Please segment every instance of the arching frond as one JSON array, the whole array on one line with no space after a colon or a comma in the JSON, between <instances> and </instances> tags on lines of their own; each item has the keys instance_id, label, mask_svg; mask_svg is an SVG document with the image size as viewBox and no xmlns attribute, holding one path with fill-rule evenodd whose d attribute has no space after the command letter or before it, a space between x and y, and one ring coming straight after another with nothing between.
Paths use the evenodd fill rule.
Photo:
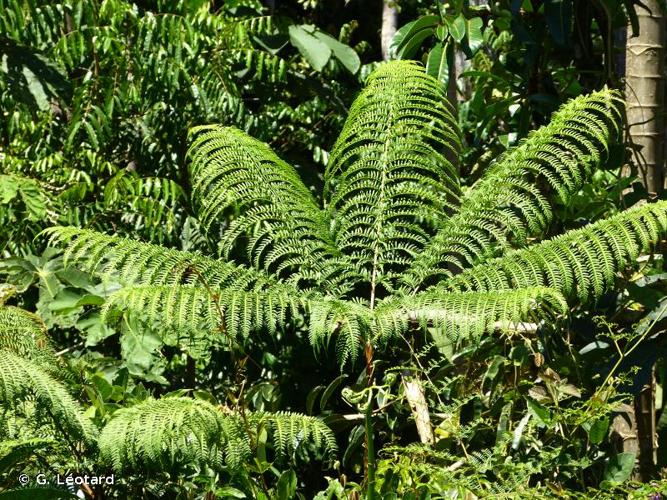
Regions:
<instances>
[{"instance_id":1,"label":"arching frond","mask_svg":"<svg viewBox=\"0 0 667 500\"><path fill-rule=\"evenodd\" d=\"M66 264L76 262L77 266L90 272L99 274L116 273L116 277L121 283L128 284L167 285L189 283L197 283L202 286L223 287L233 290L258 289L271 285L277 281L261 272L191 253L166 248L161 246L139 242L128 238L109 236L98 232L71 227L56 227L45 230L51 244L65 246L64 256Z\"/></svg>"},{"instance_id":2,"label":"arching frond","mask_svg":"<svg viewBox=\"0 0 667 500\"><path fill-rule=\"evenodd\" d=\"M287 325L288 321L302 313L309 316L309 340L315 348L324 348L332 338L336 338L336 349L341 365L356 359L364 342L369 338L372 320L372 314L366 304L342 300L311 293L299 293L289 286L277 285L261 291L212 290L197 286L128 286L110 295L103 309L103 317L107 320L111 319L110 312L119 311L157 322L180 336L177 341L186 346L191 342L198 342L217 337L224 344L231 338L248 338L251 333L266 331L271 334Z\"/></svg>"},{"instance_id":3,"label":"arching frond","mask_svg":"<svg viewBox=\"0 0 667 500\"><path fill-rule=\"evenodd\" d=\"M499 250L525 245L528 237L536 235L545 229L552 219L552 205L554 197L564 203L584 185L604 157L609 143L619 133L620 111L620 98L616 91L604 90L573 99L554 114L550 123L534 132L518 147L510 151L489 169L476 185L472 187L464 198L459 210L414 261L402 281L414 287L435 274L450 276L452 269L465 269L497 254Z\"/></svg>"},{"instance_id":4,"label":"arching frond","mask_svg":"<svg viewBox=\"0 0 667 500\"><path fill-rule=\"evenodd\" d=\"M477 338L486 332L522 330L524 322L538 323L547 317L553 319L567 311L567 304L560 293L552 289L544 287L534 287L498 291L492 290L480 292L444 292L433 290L397 299L383 301L374 312L376 335L385 342L398 335L406 333L412 325L417 324L424 328L431 327L441 329L452 339Z\"/></svg>"},{"instance_id":5,"label":"arching frond","mask_svg":"<svg viewBox=\"0 0 667 500\"><path fill-rule=\"evenodd\" d=\"M412 62L398 61L378 67L368 79L365 90L354 101L342 132L333 149L325 175L325 195L329 211L336 222L335 241L341 250L351 256L364 275L364 281L375 283L384 282L389 285L396 272L406 267L412 259L427 243L433 228L443 223L460 194L457 169L451 160L459 149L459 133L443 88L439 82L425 74L422 67Z\"/></svg>"},{"instance_id":6,"label":"arching frond","mask_svg":"<svg viewBox=\"0 0 667 500\"><path fill-rule=\"evenodd\" d=\"M334 246L329 231L330 223L311 193L301 180L295 169L283 161L265 144L236 129L214 126L193 128L193 141L190 148L191 169L193 180L193 189L199 216L207 229L221 225L224 213L232 211L236 215L229 226L223 230L220 243L223 256L228 257L240 237L246 246L247 256L254 266L279 275L289 273L291 280L317 283L326 286L332 281L339 280L345 268L336 264L341 252Z\"/></svg>"},{"instance_id":7,"label":"arching frond","mask_svg":"<svg viewBox=\"0 0 667 500\"><path fill-rule=\"evenodd\" d=\"M354 362L358 355L364 342L369 339L372 319L372 312L366 304L360 302L323 298L308 300L309 326L309 338L312 345L317 348L323 348L335 335L336 339L336 351L339 363L343 365L348 361Z\"/></svg>"},{"instance_id":8,"label":"arching frond","mask_svg":"<svg viewBox=\"0 0 667 500\"><path fill-rule=\"evenodd\" d=\"M94 447L95 439L94 428L90 420L85 417L80 406L61 384L38 365L15 354L6 349L0 349L0 407L13 410L20 409L22 402L28 400L34 401L37 406L36 416L50 423L66 433L66 437L70 442L77 440Z\"/></svg>"},{"instance_id":9,"label":"arching frond","mask_svg":"<svg viewBox=\"0 0 667 500\"><path fill-rule=\"evenodd\" d=\"M630 209L614 216L529 247L511 252L465 271L439 286L451 290L506 290L520 287L548 286L570 297L575 295L583 301L598 297L613 286L617 272L634 263L641 253L648 252L667 232L667 202L661 201Z\"/></svg>"},{"instance_id":10,"label":"arching frond","mask_svg":"<svg viewBox=\"0 0 667 500\"><path fill-rule=\"evenodd\" d=\"M220 411L212 405L203 401L186 398L164 398L159 400L149 399L135 406L118 410L101 432L99 440L100 456L103 462L110 463L118 472L130 469L170 470L178 465L191 464L200 464L220 465L226 442L226 430L222 424L223 417ZM243 433L240 428L238 434Z\"/></svg>"},{"instance_id":11,"label":"arching frond","mask_svg":"<svg viewBox=\"0 0 667 500\"><path fill-rule=\"evenodd\" d=\"M245 422L240 415L226 412L208 402L181 397L166 397L158 400L149 399L133 407L118 410L102 431L99 441L100 454L103 461L112 465L118 472L130 470L170 470L187 464L206 465L219 469L224 466L233 470L250 457L260 427L267 429L271 437L278 456L289 457L304 443L312 443L327 454L336 450L336 443L332 432L320 419L284 412L275 414L267 413L247 413Z\"/></svg>"},{"instance_id":12,"label":"arching frond","mask_svg":"<svg viewBox=\"0 0 667 500\"><path fill-rule=\"evenodd\" d=\"M293 315L301 308L306 296L296 294L290 286L278 286L263 291L213 290L202 287L172 285L162 286L126 287L111 295L103 310L105 316L113 308L158 321L162 324L183 332L188 331L210 334L215 331L222 335L240 336L247 338L251 332L264 329L273 334L278 326L284 326L288 314Z\"/></svg>"}]
</instances>

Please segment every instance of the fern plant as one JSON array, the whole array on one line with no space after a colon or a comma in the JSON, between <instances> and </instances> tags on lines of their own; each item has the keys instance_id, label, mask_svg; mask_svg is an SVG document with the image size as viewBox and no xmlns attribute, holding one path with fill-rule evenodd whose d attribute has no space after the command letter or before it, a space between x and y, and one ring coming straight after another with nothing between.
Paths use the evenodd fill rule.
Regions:
<instances>
[{"instance_id":1,"label":"fern plant","mask_svg":"<svg viewBox=\"0 0 667 500\"><path fill-rule=\"evenodd\" d=\"M110 467L120 474L134 475L145 479L148 472L178 476L194 467L209 468L232 479L247 476L246 468L258 446L273 449L275 461L292 462L308 453L330 459L337 447L332 431L318 418L287 412L240 412L202 400L175 396L156 399L150 397L137 404L118 409L100 429L84 410L84 405L74 397L68 379L59 375L63 368L51 349L45 326L38 317L17 307L2 305L13 294L9 287L0 287L0 415L0 473L26 461L38 448L67 446L76 459L63 460L76 470L94 465ZM0 483L0 493L9 494L16 491L2 491Z\"/></svg>"},{"instance_id":2,"label":"fern plant","mask_svg":"<svg viewBox=\"0 0 667 500\"><path fill-rule=\"evenodd\" d=\"M340 363L353 362L363 350L371 382L375 351L418 326L439 328L455 339L472 338L494 331L526 331L567 314L571 305L595 299L614 286L615 277L661 240L667 229L667 202L643 205L574 231L546 240L555 207L578 192L604 160L619 131L621 100L614 91L605 90L571 100L556 113L549 124L531 134L521 145L501 156L475 185L463 190L456 161L460 134L447 102L445 90L416 63L397 61L380 66L367 80L365 90L356 98L327 165L321 202L302 182L297 171L261 142L236 129L213 125L192 129L189 156L192 194L200 222L211 239L218 242L219 256L203 256L66 226L48 230L52 243L66 246L65 259L94 273L111 275L125 286L106 303L105 312L117 310L154 318L174 328L237 340L257 331L272 331L286 324L294 314L305 314L313 347L322 348L335 340Z\"/></svg>"}]
</instances>

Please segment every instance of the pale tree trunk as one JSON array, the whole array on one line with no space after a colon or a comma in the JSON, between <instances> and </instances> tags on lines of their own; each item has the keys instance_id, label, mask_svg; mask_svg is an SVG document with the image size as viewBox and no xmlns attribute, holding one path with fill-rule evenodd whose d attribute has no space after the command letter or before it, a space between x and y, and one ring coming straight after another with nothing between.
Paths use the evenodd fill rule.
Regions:
<instances>
[{"instance_id":1,"label":"pale tree trunk","mask_svg":"<svg viewBox=\"0 0 667 500\"><path fill-rule=\"evenodd\" d=\"M629 31L626 46L626 83L625 88L627 117L629 129L629 138L635 146L641 148L635 155L635 160L638 165L643 182L652 196L663 190L665 177L664 152L664 143L665 135L663 114L664 110L665 83L664 72L665 46L665 17L661 10L658 0L645 0L645 4L651 11L637 7L640 31L638 37L631 37Z\"/></svg>"},{"instance_id":2,"label":"pale tree trunk","mask_svg":"<svg viewBox=\"0 0 667 500\"><path fill-rule=\"evenodd\" d=\"M421 442L425 444L433 444L434 438L429 412L429 408L425 396L422 382L417 372L413 373L409 370L405 370L402 375L402 379L405 395L411 409L419 437Z\"/></svg>"},{"instance_id":3,"label":"pale tree trunk","mask_svg":"<svg viewBox=\"0 0 667 500\"><path fill-rule=\"evenodd\" d=\"M644 0L646 8L637 7L639 22L639 35L633 38L628 27L625 56L625 86L628 139L634 146L633 161L638 167L641 180L652 197L657 195L665 188L665 144L666 132L664 127L665 81L665 55L666 29L665 16L657 0ZM653 373L650 381L636 398L633 406L627 408L623 417L624 423L616 417L613 427L615 432L623 437L621 451L639 453L639 477L644 480L648 479L654 471L656 459L655 379Z\"/></svg>"},{"instance_id":4,"label":"pale tree trunk","mask_svg":"<svg viewBox=\"0 0 667 500\"><path fill-rule=\"evenodd\" d=\"M382 56L385 61L389 59L389 47L398 27L398 14L396 4L399 0L383 0L381 36L381 46Z\"/></svg>"}]
</instances>

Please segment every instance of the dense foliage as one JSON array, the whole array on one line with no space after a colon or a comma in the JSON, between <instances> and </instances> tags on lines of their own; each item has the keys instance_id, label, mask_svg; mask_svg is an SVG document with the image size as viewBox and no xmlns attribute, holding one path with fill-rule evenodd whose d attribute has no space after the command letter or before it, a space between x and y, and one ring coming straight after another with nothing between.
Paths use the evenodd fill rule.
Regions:
<instances>
[{"instance_id":1,"label":"dense foliage","mask_svg":"<svg viewBox=\"0 0 667 500\"><path fill-rule=\"evenodd\" d=\"M624 108L615 31L627 22L633 32L641 5L634 1L427 2L406 0L368 5L340 0L256 1L0 0L0 498L319 498L588 498L649 497L667 493L659 468L667 462L662 446L654 466L627 422L638 393L657 374L659 390L654 400L660 440L666 440L662 390L666 374L664 241L667 230L667 201L642 199L625 135ZM393 8L397 31L388 48L390 62L380 62L387 11ZM58 481L69 474L84 481L68 485Z\"/></svg>"}]
</instances>

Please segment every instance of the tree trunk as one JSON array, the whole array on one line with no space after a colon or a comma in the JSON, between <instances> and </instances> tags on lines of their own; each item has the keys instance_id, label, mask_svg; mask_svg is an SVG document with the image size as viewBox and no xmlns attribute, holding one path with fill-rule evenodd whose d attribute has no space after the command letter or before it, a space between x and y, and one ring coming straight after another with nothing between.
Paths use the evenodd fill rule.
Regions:
<instances>
[{"instance_id":1,"label":"tree trunk","mask_svg":"<svg viewBox=\"0 0 667 500\"><path fill-rule=\"evenodd\" d=\"M663 117L665 89L664 67L665 55L665 17L659 6L659 0L645 0L645 4L651 11L638 7L637 11L640 31L637 37L628 37L626 47L626 108L630 140L639 150L634 154L642 180L650 194L654 196L663 189L665 180L664 145L665 134Z\"/></svg>"},{"instance_id":2,"label":"tree trunk","mask_svg":"<svg viewBox=\"0 0 667 500\"><path fill-rule=\"evenodd\" d=\"M385 61L389 59L389 49L392 39L397 31L398 19L398 14L396 6L397 0L383 0L381 36L381 46L382 56Z\"/></svg>"},{"instance_id":3,"label":"tree trunk","mask_svg":"<svg viewBox=\"0 0 667 500\"><path fill-rule=\"evenodd\" d=\"M657 0L644 0L647 9L638 6L639 34L633 38L628 28L625 55L625 86L628 139L633 146L633 160L639 170L640 177L651 197L657 196L665 187L665 140L664 117L665 91L665 49L666 31L665 16ZM627 452L639 452L639 476L645 481L654 472L656 459L655 384L653 376L651 382L646 386L626 413L628 428L623 430L624 425L616 419L614 428L620 436L626 431L621 450Z\"/></svg>"}]
</instances>

